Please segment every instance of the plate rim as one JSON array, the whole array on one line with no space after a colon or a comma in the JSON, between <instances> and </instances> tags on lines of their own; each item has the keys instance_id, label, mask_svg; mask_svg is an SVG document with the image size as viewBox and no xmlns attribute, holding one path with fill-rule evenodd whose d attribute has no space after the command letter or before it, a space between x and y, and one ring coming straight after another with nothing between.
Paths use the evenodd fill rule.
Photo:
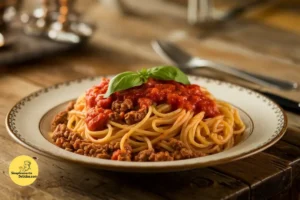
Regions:
<instances>
[{"instance_id":1,"label":"plate rim","mask_svg":"<svg viewBox=\"0 0 300 200\"><path fill-rule=\"evenodd\" d=\"M111 165L108 163L103 163L100 165L96 163L92 163L81 160L77 160L71 157L65 157L63 158L54 154L50 152L46 152L40 149L34 147L28 144L15 134L9 122L10 116L14 109L16 109L23 102L33 97L38 97L42 93L48 92L48 90L54 89L58 89L59 87L64 85L68 86L74 82L81 83L79 82L88 80L92 81L97 78L104 78L113 76L115 75L99 75L95 76L90 76L71 80L62 82L46 87L44 87L27 95L15 103L12 107L8 112L5 119L5 123L8 133L12 138L16 142L29 150L39 154L56 160L65 161L71 162L79 164L96 168L113 170L114 171L126 171L137 172L137 168L141 172L156 172L176 171L192 169L202 167L212 166L220 164L223 164L251 156L268 148L280 140L286 132L288 123L288 119L284 109L271 99L260 93L248 88L235 84L229 82L216 79L193 75L189 75L189 77L192 77L196 80L200 78L209 81L216 82L216 84L227 84L225 85L241 88L247 91L249 91L268 100L278 107L283 116L283 124L281 129L277 135L269 141L263 145L246 152L233 156L223 158L216 160L208 161L204 163L192 163L180 165L176 165L160 166L156 165L138 166Z\"/></svg>"}]
</instances>

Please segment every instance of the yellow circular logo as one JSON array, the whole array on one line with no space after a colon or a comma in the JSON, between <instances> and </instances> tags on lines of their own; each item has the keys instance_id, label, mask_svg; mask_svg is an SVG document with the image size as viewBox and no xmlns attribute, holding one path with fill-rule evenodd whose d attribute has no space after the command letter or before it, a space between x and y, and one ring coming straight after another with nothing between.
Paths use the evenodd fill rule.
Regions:
<instances>
[{"instance_id":1,"label":"yellow circular logo","mask_svg":"<svg viewBox=\"0 0 300 200\"><path fill-rule=\"evenodd\" d=\"M9 173L10 177L15 184L22 186L26 186L32 184L36 179L38 175L38 166L36 161L31 157L25 155L21 155L13 159L9 167Z\"/></svg>"}]
</instances>

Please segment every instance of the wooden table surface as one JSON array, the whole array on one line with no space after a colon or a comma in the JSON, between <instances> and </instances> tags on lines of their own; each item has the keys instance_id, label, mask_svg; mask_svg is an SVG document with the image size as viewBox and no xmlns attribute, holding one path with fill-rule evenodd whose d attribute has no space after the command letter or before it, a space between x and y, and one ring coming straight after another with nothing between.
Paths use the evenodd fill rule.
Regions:
<instances>
[{"instance_id":1,"label":"wooden table surface","mask_svg":"<svg viewBox=\"0 0 300 200\"><path fill-rule=\"evenodd\" d=\"M128 70L135 70L164 63L152 49L149 42L153 39L162 38L174 41L191 53L245 70L274 77L296 81L300 82L300 1L275 1L267 6L263 5L239 18L228 21L220 26L210 29L197 26L193 27L186 24L186 9L184 4L160 0L126 0L127 4L131 10L125 15L121 14L119 10L108 3L102 4L91 2L82 5L87 11L84 16L86 20L93 21L97 26L97 30L87 45L69 52L29 63L13 66L0 66L0 158L0 199L120 199L300 199L300 117L288 112L289 128L283 139L267 150L245 159L222 165L183 172L160 174L134 174L110 172L86 168L72 164L53 160L29 151L13 141L7 133L4 123L5 116L9 110L16 102L30 93L46 86L65 81L89 76L113 74ZM13 158L20 155L27 155L36 157L40 172L37 180L32 185L25 187L18 186L11 181L8 174L8 167ZM255 86L232 77L206 71L201 71L202 75L213 77L251 87ZM300 92L271 91L277 94L300 101ZM223 12L226 6L220 3L217 11Z\"/></svg>"}]
</instances>

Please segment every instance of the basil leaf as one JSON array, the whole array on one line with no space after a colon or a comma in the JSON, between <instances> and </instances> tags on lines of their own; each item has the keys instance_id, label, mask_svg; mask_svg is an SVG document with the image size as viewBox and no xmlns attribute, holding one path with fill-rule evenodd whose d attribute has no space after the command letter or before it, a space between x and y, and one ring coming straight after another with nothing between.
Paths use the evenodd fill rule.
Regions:
<instances>
[{"instance_id":1,"label":"basil leaf","mask_svg":"<svg viewBox=\"0 0 300 200\"><path fill-rule=\"evenodd\" d=\"M164 80L173 80L179 82L183 84L190 84L190 83L187 76L179 69L177 67L167 66L158 66L160 67L156 67L148 69L149 77L151 77L155 79Z\"/></svg>"},{"instance_id":2,"label":"basil leaf","mask_svg":"<svg viewBox=\"0 0 300 200\"><path fill-rule=\"evenodd\" d=\"M116 77L112 78L109 84L108 89L104 96L106 98L107 98L112 94L119 91L128 89L133 87L142 85L143 83L147 82L148 78L151 77L155 79L164 80L173 80L183 84L190 84L190 83L187 76L181 71L178 68L170 66L158 66L160 67L156 67L146 70L145 69L138 72L124 72L115 76Z\"/></svg>"},{"instance_id":3,"label":"basil leaf","mask_svg":"<svg viewBox=\"0 0 300 200\"><path fill-rule=\"evenodd\" d=\"M110 80L109 86L107 91L104 96L106 98L107 98L112 94L115 92L128 89L133 87L142 85L144 82L140 75L138 73L132 72L124 72L120 74L119 74Z\"/></svg>"}]
</instances>

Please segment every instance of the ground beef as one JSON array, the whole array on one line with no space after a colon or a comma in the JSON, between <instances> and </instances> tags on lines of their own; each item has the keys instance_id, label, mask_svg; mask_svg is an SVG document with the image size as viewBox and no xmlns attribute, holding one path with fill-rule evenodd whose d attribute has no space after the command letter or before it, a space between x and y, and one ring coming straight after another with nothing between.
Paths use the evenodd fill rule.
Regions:
<instances>
[{"instance_id":1,"label":"ground beef","mask_svg":"<svg viewBox=\"0 0 300 200\"><path fill-rule=\"evenodd\" d=\"M58 124L54 131L53 132L51 136L52 139L55 140L60 137L63 137L63 133L64 133L66 129L66 125L64 124Z\"/></svg>"},{"instance_id":2,"label":"ground beef","mask_svg":"<svg viewBox=\"0 0 300 200\"><path fill-rule=\"evenodd\" d=\"M112 103L112 107L111 108L113 112L109 115L110 120L115 122L122 123L130 124L134 124L140 121L144 118L146 114L145 109L142 109L137 111L133 111L133 102L129 99L124 99L126 100L122 101L117 100Z\"/></svg>"},{"instance_id":3,"label":"ground beef","mask_svg":"<svg viewBox=\"0 0 300 200\"><path fill-rule=\"evenodd\" d=\"M120 150L120 144L119 142L102 145L93 143L85 139L79 134L67 129L67 122L68 112L74 108L74 102L70 102L68 105L66 110L61 112L55 116L50 127L53 131L51 138L57 146L71 152L83 155L105 159L110 159L124 161L130 161L132 160L141 162L150 161L168 161L185 159L203 156L206 154L196 153L187 148L184 143L179 140L172 138L165 141L175 150L173 152L169 152L157 146L150 150L144 150L137 153L132 153L132 149L130 145L125 145L125 150ZM124 121L128 124L133 124L142 120L147 115L147 108L141 108L140 110L136 111L131 110L133 106L132 101L126 98L123 102L117 101L113 102L112 109L114 110L109 119L117 122Z\"/></svg>"},{"instance_id":4,"label":"ground beef","mask_svg":"<svg viewBox=\"0 0 300 200\"><path fill-rule=\"evenodd\" d=\"M82 138L79 134L71 132L71 131L67 129L65 124L59 124L54 131L52 135L52 138L56 145L62 148L72 152L77 149L75 149L73 143L74 145L75 141L81 141L82 139Z\"/></svg>"},{"instance_id":5,"label":"ground beef","mask_svg":"<svg viewBox=\"0 0 300 200\"><path fill-rule=\"evenodd\" d=\"M134 158L135 161L143 162L144 161L164 161L179 160L192 158L204 156L206 155L203 153L196 153L186 147L184 143L182 141L172 138L165 141L175 150L173 152L169 152L157 146L156 145L155 150L144 150L139 152Z\"/></svg>"},{"instance_id":6,"label":"ground beef","mask_svg":"<svg viewBox=\"0 0 300 200\"><path fill-rule=\"evenodd\" d=\"M120 150L120 144L119 142L102 145L93 143L84 139L78 134L68 130L65 124L59 124L56 128L51 136L54 142L57 146L66 150L72 152L83 155L105 159L112 159L122 161L130 161L134 158L133 160L138 162L155 161L167 161L187 159L197 157L203 156L206 154L196 153L186 148L184 144L180 141L175 139L171 139L167 141L172 147L175 151L170 153L170 152L164 150L160 150L156 153L154 149L141 151L137 154L132 154L132 149L130 145L125 145L125 150Z\"/></svg>"},{"instance_id":7,"label":"ground beef","mask_svg":"<svg viewBox=\"0 0 300 200\"><path fill-rule=\"evenodd\" d=\"M172 155L174 159L175 160L179 160L192 158L197 157L195 153L192 151L186 148L182 148L181 150L176 150L176 151L172 153Z\"/></svg>"},{"instance_id":8,"label":"ground beef","mask_svg":"<svg viewBox=\"0 0 300 200\"><path fill-rule=\"evenodd\" d=\"M170 154L168 151L162 151L160 152L151 154L149 158L149 161L170 161L174 160L173 156L171 155Z\"/></svg>"},{"instance_id":9,"label":"ground beef","mask_svg":"<svg viewBox=\"0 0 300 200\"><path fill-rule=\"evenodd\" d=\"M174 159L175 160L179 160L192 158L204 156L205 154L200 153L196 153L186 147L186 146L182 141L172 138L167 141L168 144L176 151L172 152L172 156Z\"/></svg>"},{"instance_id":10,"label":"ground beef","mask_svg":"<svg viewBox=\"0 0 300 200\"><path fill-rule=\"evenodd\" d=\"M147 110L146 109L142 109L142 110L135 111L131 111L125 114L125 116L124 116L126 124L130 125L133 124L140 122L146 115L147 114Z\"/></svg>"},{"instance_id":11,"label":"ground beef","mask_svg":"<svg viewBox=\"0 0 300 200\"><path fill-rule=\"evenodd\" d=\"M120 144L119 142L102 145L93 143L84 139L78 134L68 130L65 124L59 124L54 131L52 135L52 139L57 146L66 150L72 152L83 155L105 159L112 159L122 161L130 161L132 160L140 162L155 161L167 161L187 159L206 155L201 153L196 153L186 148L182 142L175 139L172 139L168 141L172 147L175 151L170 153L170 152L164 150L160 150L156 153L155 150L145 150L141 151L137 154L132 154L132 149L130 145L126 145L124 150L120 150Z\"/></svg>"},{"instance_id":12,"label":"ground beef","mask_svg":"<svg viewBox=\"0 0 300 200\"><path fill-rule=\"evenodd\" d=\"M174 152L169 152L155 147L155 149L141 151L137 154L133 154L131 146L127 144L125 146L125 150L120 150L120 142L111 143L103 145L93 143L84 139L77 133L73 132L67 128L66 124L58 124L53 133L51 137L55 144L59 147L71 152L87 156L100 158L105 159L110 159L122 161L130 161L132 160L140 162L155 161L166 161L179 160L193 158L203 156L206 154L202 153L196 153L186 147L183 142L176 139L170 139L166 141L174 150Z\"/></svg>"},{"instance_id":13,"label":"ground beef","mask_svg":"<svg viewBox=\"0 0 300 200\"><path fill-rule=\"evenodd\" d=\"M51 123L51 131L54 131L56 127L60 124L67 124L68 112L69 111L73 109L74 107L75 102L73 101L71 101L67 106L66 110L61 112L54 117Z\"/></svg>"},{"instance_id":14,"label":"ground beef","mask_svg":"<svg viewBox=\"0 0 300 200\"><path fill-rule=\"evenodd\" d=\"M122 101L117 100L112 103L112 105L111 109L116 112L118 113L125 112L132 109L133 107L133 102L129 99L124 99L126 100Z\"/></svg>"},{"instance_id":15,"label":"ground beef","mask_svg":"<svg viewBox=\"0 0 300 200\"><path fill-rule=\"evenodd\" d=\"M74 109L75 101L70 101L67 106L66 111L70 111L70 110Z\"/></svg>"},{"instance_id":16,"label":"ground beef","mask_svg":"<svg viewBox=\"0 0 300 200\"><path fill-rule=\"evenodd\" d=\"M52 135L52 139L57 146L66 150L72 152L83 155L100 158L106 159L110 159L114 151L120 148L120 144L118 143L113 143L102 145L93 143L89 141L83 139L80 135L69 130L67 128L65 124L59 124L54 131Z\"/></svg>"},{"instance_id":17,"label":"ground beef","mask_svg":"<svg viewBox=\"0 0 300 200\"><path fill-rule=\"evenodd\" d=\"M132 150L131 146L126 144L124 147L125 147L125 150L121 150L120 148L120 144L118 142L116 147L115 145L116 149L117 147L118 149L114 151L111 158L112 160L127 161L131 161L132 154Z\"/></svg>"},{"instance_id":18,"label":"ground beef","mask_svg":"<svg viewBox=\"0 0 300 200\"><path fill-rule=\"evenodd\" d=\"M132 149L130 145L126 144L125 145L125 150L120 150L120 152L117 159L120 161L131 161L132 153Z\"/></svg>"},{"instance_id":19,"label":"ground beef","mask_svg":"<svg viewBox=\"0 0 300 200\"><path fill-rule=\"evenodd\" d=\"M145 161L149 161L149 157L154 153L154 150L142 150L144 151L140 151L138 154L138 155L135 156L134 160L137 161L141 162Z\"/></svg>"},{"instance_id":20,"label":"ground beef","mask_svg":"<svg viewBox=\"0 0 300 200\"><path fill-rule=\"evenodd\" d=\"M182 148L186 148L186 146L182 141L172 138L170 139L168 139L167 142L174 150L181 150Z\"/></svg>"},{"instance_id":21,"label":"ground beef","mask_svg":"<svg viewBox=\"0 0 300 200\"><path fill-rule=\"evenodd\" d=\"M130 125L133 124L140 122L146 115L148 106L145 105L147 104L151 105L151 104L150 100L144 98L139 100L139 110L134 110L133 111L134 107L132 100L128 99L126 99L123 101L117 100L113 102L111 107L112 111L111 115L110 113L108 118L112 121L120 123L125 123Z\"/></svg>"},{"instance_id":22,"label":"ground beef","mask_svg":"<svg viewBox=\"0 0 300 200\"><path fill-rule=\"evenodd\" d=\"M118 113L119 112L114 112L110 114L109 117L110 120L115 122L122 123L124 119L124 112Z\"/></svg>"},{"instance_id":23,"label":"ground beef","mask_svg":"<svg viewBox=\"0 0 300 200\"><path fill-rule=\"evenodd\" d=\"M67 111L63 111L61 112L55 116L53 120L52 119L51 127L51 131L54 131L57 126L57 125L62 124L67 124L68 111L67 113Z\"/></svg>"},{"instance_id":24,"label":"ground beef","mask_svg":"<svg viewBox=\"0 0 300 200\"><path fill-rule=\"evenodd\" d=\"M136 155L134 160L139 162L152 161L170 161L174 160L173 156L167 151L161 151L157 153L154 152L154 150L144 150L140 152Z\"/></svg>"},{"instance_id":25,"label":"ground beef","mask_svg":"<svg viewBox=\"0 0 300 200\"><path fill-rule=\"evenodd\" d=\"M127 151L125 150L123 151L121 150L118 156L118 160L121 161L131 161L131 151Z\"/></svg>"}]
</instances>

